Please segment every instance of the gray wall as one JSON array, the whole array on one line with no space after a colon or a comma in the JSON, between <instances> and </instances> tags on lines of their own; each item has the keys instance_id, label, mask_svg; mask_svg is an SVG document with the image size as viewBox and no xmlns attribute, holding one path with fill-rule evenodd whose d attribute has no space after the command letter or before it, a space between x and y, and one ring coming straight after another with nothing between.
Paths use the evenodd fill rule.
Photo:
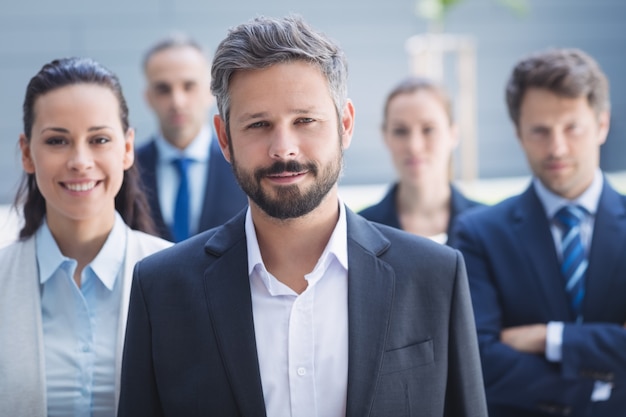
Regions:
<instances>
[{"instance_id":1,"label":"gray wall","mask_svg":"<svg viewBox=\"0 0 626 417\"><path fill-rule=\"evenodd\" d=\"M21 129L21 105L27 81L45 63L57 57L83 55L95 58L120 76L130 108L131 119L140 140L152 132L155 121L143 101L143 82L140 66L142 53L153 41L172 30L185 30L212 51L230 27L259 14L277 16L295 11L343 45L350 63L350 94L357 111L355 139L346 154L346 171L343 184L384 183L392 180L394 175L390 160L379 136L380 112L387 89L410 71L403 42L412 35L425 31L428 25L414 15L414 0L292 0L274 0L263 3L258 0L217 1L213 0L114 0L104 1L82 0L23 0L19 2L1 0L0 15L0 203L11 202L21 171L16 143ZM619 71L625 67L623 49L626 44L626 3L622 0L529 0L531 14L521 19L498 5L496 0L467 0L450 14L444 26L448 32L473 34L478 44L478 126L480 177L527 175L526 164L513 135L503 102L503 87L511 67L519 57L531 51L552 46L571 46L583 48L597 58L612 82L613 122L609 140L603 152L602 166L609 171L626 169L623 138L626 128L621 117L625 110L626 83Z\"/></svg>"}]
</instances>

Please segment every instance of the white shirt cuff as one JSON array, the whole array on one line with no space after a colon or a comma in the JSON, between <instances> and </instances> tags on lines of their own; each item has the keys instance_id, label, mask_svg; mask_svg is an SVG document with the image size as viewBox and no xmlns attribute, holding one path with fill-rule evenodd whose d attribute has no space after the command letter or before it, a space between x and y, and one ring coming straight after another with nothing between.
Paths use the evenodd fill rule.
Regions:
<instances>
[{"instance_id":1,"label":"white shirt cuff","mask_svg":"<svg viewBox=\"0 0 626 417\"><path fill-rule=\"evenodd\" d=\"M564 323L562 322L550 322L547 324L546 335L546 360L553 362L560 362L562 359L562 346ZM611 395L613 384L609 382L595 381L591 397L592 402L609 400Z\"/></svg>"},{"instance_id":2,"label":"white shirt cuff","mask_svg":"<svg viewBox=\"0 0 626 417\"><path fill-rule=\"evenodd\" d=\"M562 346L564 323L562 322L548 322L546 329L546 346L545 355L547 360L553 362L560 362L562 359Z\"/></svg>"},{"instance_id":3,"label":"white shirt cuff","mask_svg":"<svg viewBox=\"0 0 626 417\"><path fill-rule=\"evenodd\" d=\"M591 398L591 402L602 401L606 401L610 399L613 384L609 382L595 381L594 388Z\"/></svg>"}]
</instances>

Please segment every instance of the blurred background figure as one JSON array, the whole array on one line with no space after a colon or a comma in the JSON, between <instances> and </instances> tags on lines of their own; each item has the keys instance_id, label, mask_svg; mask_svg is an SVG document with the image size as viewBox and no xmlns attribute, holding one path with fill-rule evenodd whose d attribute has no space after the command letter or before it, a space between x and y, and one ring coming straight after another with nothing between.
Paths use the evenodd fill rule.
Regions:
<instances>
[{"instance_id":1,"label":"blurred background figure","mask_svg":"<svg viewBox=\"0 0 626 417\"><path fill-rule=\"evenodd\" d=\"M158 42L148 50L144 58L143 67L147 85L145 93L146 100L159 121L159 132L153 135L148 142L137 149L137 158L141 173L148 192L148 198L159 234L168 240L181 241L196 233L222 224L242 209L248 202L235 180L229 163L224 159L209 121L210 109L214 101L210 91L210 78L208 61L198 43L183 35L178 34L166 38Z\"/></svg>"},{"instance_id":2,"label":"blurred background figure","mask_svg":"<svg viewBox=\"0 0 626 417\"><path fill-rule=\"evenodd\" d=\"M169 246L169 242L145 233L154 231L145 197L142 193L138 172L134 166L134 130L129 127L127 107L117 76L90 59L73 58L52 61L44 66L28 85L23 107L24 130L19 139L24 176L14 204L23 206L24 222L18 241L0 250L0 405L3 415L36 417L55 416L112 416L116 414L121 362L132 272L135 262L147 255Z\"/></svg>"},{"instance_id":3,"label":"blurred background figure","mask_svg":"<svg viewBox=\"0 0 626 417\"><path fill-rule=\"evenodd\" d=\"M476 321L490 417L600 416L615 417L626 415L626 304L623 299L626 292L626 197L615 190L600 168L600 150L606 141L610 126L611 103L608 78L593 57L578 48L541 50L519 60L511 72L506 88L506 102L519 142L533 175L525 191L488 208L463 213L456 222L449 244L462 252L465 259Z\"/></svg>"},{"instance_id":4,"label":"blurred background figure","mask_svg":"<svg viewBox=\"0 0 626 417\"><path fill-rule=\"evenodd\" d=\"M62 0L56 2L5 2L0 18L3 37L12 41L0 44L0 115L0 135L5 138L17 137L20 132L22 91L36 66L60 56L89 56L106 63L123 81L137 134L136 145L140 146L158 127L157 119L143 98L145 87L142 60L148 48L165 34L181 30L199 42L210 58L215 47L230 27L259 14L284 15L295 11L328 34L342 28L338 36L350 59L350 92L360 112L355 121L356 139L346 154L346 168L339 185L343 201L356 212L377 202L397 176L393 164L379 163L386 148L380 137L380 116L384 99L395 83L409 74L431 75L431 71L417 72L414 64L428 62L414 55L415 37L419 36L430 46L437 37L446 45L449 39L470 38L475 48L467 60L474 61L473 70L459 71L460 54L444 49L439 51L443 61L442 71L432 78L444 81L455 106L464 110L454 115L461 139L454 156L454 181L468 196L486 203L495 203L524 189L530 174L524 156L520 153L502 101L502 89L511 68L522 54L550 46L571 46L583 48L595 57L611 79L612 96L618 98L626 96L626 78L621 76L626 63L626 57L616 53L626 41L626 31L622 30L626 15L626 3L613 0L577 1L571 1L511 0L397 0L373 2L364 8L361 1L299 0L261 4L256 0L221 2L160 1L146 6L140 2L111 0L96 7L76 7L76 1ZM612 123L609 139L601 152L601 165L622 192L626 190L626 140L610 140L611 135L618 139L626 136L626 122L616 118ZM15 141L0 141L0 205L12 203L21 169L17 163ZM474 106L464 104L459 73L466 79L470 90L475 91ZM418 3L428 6L439 3L440 8L425 7L430 11L446 11L445 16L427 16ZM503 4L528 3L526 13L515 13ZM614 114L626 113L626 100L614 99ZM475 143L466 134L465 119L473 120ZM473 167L477 176L465 175L466 167ZM34 21L37 32L24 32ZM4 231L0 207L0 240ZM99 24L83 24L95 19ZM339 6L343 13L333 13Z\"/></svg>"},{"instance_id":5,"label":"blurred background figure","mask_svg":"<svg viewBox=\"0 0 626 417\"><path fill-rule=\"evenodd\" d=\"M398 179L380 202L361 211L360 214L368 219L433 239L441 243L446 243L451 225L457 215L464 210L480 204L467 198L451 183L451 156L458 143L457 130L453 120L450 100L442 86L426 78L411 76L400 82L389 94L385 102L382 129L385 144L389 150L398 175Z\"/></svg>"}]
</instances>

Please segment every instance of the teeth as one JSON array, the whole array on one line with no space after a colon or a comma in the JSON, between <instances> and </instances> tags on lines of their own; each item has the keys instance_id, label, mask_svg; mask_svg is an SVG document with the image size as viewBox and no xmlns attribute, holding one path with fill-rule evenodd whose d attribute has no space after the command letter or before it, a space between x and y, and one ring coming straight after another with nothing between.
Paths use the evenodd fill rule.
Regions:
<instances>
[{"instance_id":1,"label":"teeth","mask_svg":"<svg viewBox=\"0 0 626 417\"><path fill-rule=\"evenodd\" d=\"M85 183L65 184L66 188L72 191L87 191L92 189L95 187L96 183L95 181L92 181Z\"/></svg>"},{"instance_id":2,"label":"teeth","mask_svg":"<svg viewBox=\"0 0 626 417\"><path fill-rule=\"evenodd\" d=\"M285 172L280 174L270 175L273 177L278 177L276 178L284 177L297 176L301 174L302 173L296 172L298 173L290 172Z\"/></svg>"}]
</instances>

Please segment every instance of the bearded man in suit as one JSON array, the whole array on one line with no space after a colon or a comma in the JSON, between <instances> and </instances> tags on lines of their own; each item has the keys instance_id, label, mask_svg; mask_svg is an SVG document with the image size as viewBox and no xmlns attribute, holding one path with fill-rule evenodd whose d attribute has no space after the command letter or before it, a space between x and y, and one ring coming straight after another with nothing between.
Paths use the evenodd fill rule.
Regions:
<instances>
[{"instance_id":1,"label":"bearded man in suit","mask_svg":"<svg viewBox=\"0 0 626 417\"><path fill-rule=\"evenodd\" d=\"M217 49L212 68L212 89L220 109L214 120L220 145L249 199L249 209L221 227L202 233L140 264L135 271L124 358L119 416L352 416L487 417L470 297L462 256L455 250L393 228L370 222L350 211L339 199L337 182L343 166L343 152L352 142L355 108L347 96L347 67L342 49L296 16L280 19L260 17L232 29Z\"/></svg>"}]
</instances>

